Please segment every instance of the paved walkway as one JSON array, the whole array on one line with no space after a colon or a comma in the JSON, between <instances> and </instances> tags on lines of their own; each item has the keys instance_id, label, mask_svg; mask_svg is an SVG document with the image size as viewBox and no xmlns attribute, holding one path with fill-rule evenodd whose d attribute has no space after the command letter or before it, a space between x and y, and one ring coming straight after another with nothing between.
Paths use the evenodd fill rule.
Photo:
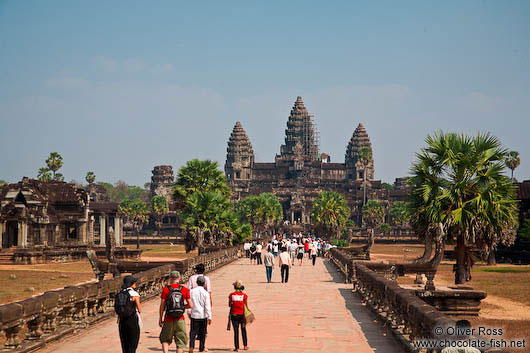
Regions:
<instances>
[{"instance_id":1,"label":"paved walkway","mask_svg":"<svg viewBox=\"0 0 530 353\"><path fill-rule=\"evenodd\" d=\"M213 318L206 344L210 352L233 351L233 331L226 331L228 313L227 298L232 289L232 283L237 279L241 279L244 283L249 299L249 308L256 314L256 321L247 328L248 332L250 352L272 352L277 353L304 352L374 352L395 353L403 352L398 344L380 324L376 322L372 313L362 306L356 294L351 292L351 285L345 284L333 265L318 258L314 268L306 258L302 266L295 265L291 270L289 283L282 284L278 267L274 272L273 283L266 283L265 270L263 266L250 265L248 259L241 259L209 274L214 291L213 304ZM86 332L45 348L40 352L69 353L75 352L114 353L121 352L117 326L115 320L109 320L95 326ZM158 318L159 300L153 300L143 304L142 313L143 325L138 353L151 352L160 352ZM170 353L175 351L175 346L171 345Z\"/></svg>"}]
</instances>

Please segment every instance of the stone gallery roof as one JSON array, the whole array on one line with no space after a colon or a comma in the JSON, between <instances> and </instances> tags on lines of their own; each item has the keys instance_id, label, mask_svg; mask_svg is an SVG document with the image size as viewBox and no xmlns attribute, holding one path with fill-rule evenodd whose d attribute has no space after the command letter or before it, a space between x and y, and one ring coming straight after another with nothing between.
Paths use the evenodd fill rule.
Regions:
<instances>
[{"instance_id":1,"label":"stone gallery roof","mask_svg":"<svg viewBox=\"0 0 530 353\"><path fill-rule=\"evenodd\" d=\"M236 156L242 156L249 157L254 156L253 148L245 130L243 128L239 120L235 125L231 134L228 142L227 153L227 158L232 158Z\"/></svg>"},{"instance_id":2,"label":"stone gallery roof","mask_svg":"<svg viewBox=\"0 0 530 353\"><path fill-rule=\"evenodd\" d=\"M254 163L253 168L256 169L274 169L276 168L276 164L274 163Z\"/></svg>"},{"instance_id":3,"label":"stone gallery roof","mask_svg":"<svg viewBox=\"0 0 530 353\"><path fill-rule=\"evenodd\" d=\"M344 170L345 168L345 164L341 163L322 163L322 169L339 169Z\"/></svg>"}]
</instances>

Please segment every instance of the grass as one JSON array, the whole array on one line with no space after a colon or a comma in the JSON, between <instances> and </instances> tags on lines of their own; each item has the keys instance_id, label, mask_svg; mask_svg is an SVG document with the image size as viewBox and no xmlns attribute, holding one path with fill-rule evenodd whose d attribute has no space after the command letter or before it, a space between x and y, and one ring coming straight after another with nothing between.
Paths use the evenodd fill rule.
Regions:
<instances>
[{"instance_id":1,"label":"grass","mask_svg":"<svg viewBox=\"0 0 530 353\"><path fill-rule=\"evenodd\" d=\"M148 260L151 258L165 258L173 260L180 260L195 256L197 255L197 251L193 251L189 253L185 253L185 246L182 244L169 245L167 244L141 244L139 249L143 250L141 257ZM127 247L131 249L136 249L136 245L128 245Z\"/></svg>"},{"instance_id":2,"label":"grass","mask_svg":"<svg viewBox=\"0 0 530 353\"><path fill-rule=\"evenodd\" d=\"M0 295L0 304L4 304L29 298L49 290L60 289L69 286L94 280L94 275L88 260L68 263L55 263L32 265L1 265L0 268Z\"/></svg>"},{"instance_id":3,"label":"grass","mask_svg":"<svg viewBox=\"0 0 530 353\"><path fill-rule=\"evenodd\" d=\"M504 273L519 273L530 272L530 267L521 267L523 268L517 267L490 267L486 268L477 268L476 271L481 272L485 272Z\"/></svg>"}]
</instances>

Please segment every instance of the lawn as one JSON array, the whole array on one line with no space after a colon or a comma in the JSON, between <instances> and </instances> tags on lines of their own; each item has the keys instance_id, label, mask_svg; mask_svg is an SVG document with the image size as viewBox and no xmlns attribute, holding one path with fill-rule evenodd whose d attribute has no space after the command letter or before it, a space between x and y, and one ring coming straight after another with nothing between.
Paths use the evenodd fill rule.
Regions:
<instances>
[{"instance_id":1,"label":"lawn","mask_svg":"<svg viewBox=\"0 0 530 353\"><path fill-rule=\"evenodd\" d=\"M187 258L196 256L197 254L196 250L189 253L185 253L185 246L182 244L177 244L173 245L169 244L141 244L139 249L143 250L142 255L142 260L166 259L175 261L176 260L182 260ZM136 245L128 245L127 247L130 249L136 249Z\"/></svg>"}]
</instances>

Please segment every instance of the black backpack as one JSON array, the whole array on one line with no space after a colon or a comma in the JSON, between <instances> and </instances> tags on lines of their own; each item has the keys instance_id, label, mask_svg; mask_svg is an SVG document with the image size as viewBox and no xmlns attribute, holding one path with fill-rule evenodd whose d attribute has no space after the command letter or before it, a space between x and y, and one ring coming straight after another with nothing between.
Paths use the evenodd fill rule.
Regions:
<instances>
[{"instance_id":1,"label":"black backpack","mask_svg":"<svg viewBox=\"0 0 530 353\"><path fill-rule=\"evenodd\" d=\"M183 316L185 309L184 300L182 292L182 286L176 287L178 288L174 288L170 285L165 286L169 289L169 293L166 299L166 304L165 311L167 316L178 319Z\"/></svg>"},{"instance_id":2,"label":"black backpack","mask_svg":"<svg viewBox=\"0 0 530 353\"><path fill-rule=\"evenodd\" d=\"M128 290L127 289L123 289L116 294L114 304L114 308L117 315L121 318L128 318L136 314L136 306L132 299Z\"/></svg>"}]
</instances>

